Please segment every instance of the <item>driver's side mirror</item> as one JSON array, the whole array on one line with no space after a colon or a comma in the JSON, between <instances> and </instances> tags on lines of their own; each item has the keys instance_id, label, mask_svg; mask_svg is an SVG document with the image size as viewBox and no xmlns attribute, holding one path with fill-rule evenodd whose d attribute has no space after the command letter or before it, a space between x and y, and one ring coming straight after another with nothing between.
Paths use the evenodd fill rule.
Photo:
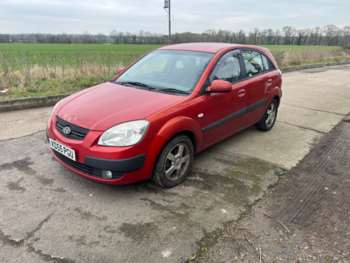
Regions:
<instances>
[{"instance_id":1,"label":"driver's side mirror","mask_svg":"<svg viewBox=\"0 0 350 263\"><path fill-rule=\"evenodd\" d=\"M207 89L207 92L210 93L224 93L232 91L232 83L229 82L224 80L214 80Z\"/></svg>"},{"instance_id":2,"label":"driver's side mirror","mask_svg":"<svg viewBox=\"0 0 350 263\"><path fill-rule=\"evenodd\" d=\"M118 75L124 72L126 68L124 67L118 67L116 70L116 74Z\"/></svg>"}]
</instances>

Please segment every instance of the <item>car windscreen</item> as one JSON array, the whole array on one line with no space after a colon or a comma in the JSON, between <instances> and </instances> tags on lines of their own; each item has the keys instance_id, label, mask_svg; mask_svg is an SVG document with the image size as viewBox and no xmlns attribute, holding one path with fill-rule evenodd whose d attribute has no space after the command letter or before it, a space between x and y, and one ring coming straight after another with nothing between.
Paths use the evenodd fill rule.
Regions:
<instances>
[{"instance_id":1,"label":"car windscreen","mask_svg":"<svg viewBox=\"0 0 350 263\"><path fill-rule=\"evenodd\" d=\"M134 84L142 88L148 88L166 92L190 93L191 93L203 72L213 56L213 53L187 51L165 50L157 50L145 56L132 66L128 70L115 80L116 83L125 83Z\"/></svg>"}]
</instances>

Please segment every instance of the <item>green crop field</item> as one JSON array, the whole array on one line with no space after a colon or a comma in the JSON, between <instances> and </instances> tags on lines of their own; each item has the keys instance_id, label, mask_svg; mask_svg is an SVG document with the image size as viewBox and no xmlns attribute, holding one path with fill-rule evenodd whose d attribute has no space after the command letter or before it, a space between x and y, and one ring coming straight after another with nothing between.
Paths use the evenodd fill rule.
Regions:
<instances>
[{"instance_id":1,"label":"green crop field","mask_svg":"<svg viewBox=\"0 0 350 263\"><path fill-rule=\"evenodd\" d=\"M108 80L113 76L116 67L126 65L145 53L160 47L156 45L133 45L95 44L19 44L0 44L0 95L0 100L5 100L14 98L53 95L70 93L77 90ZM279 63L282 68L295 65L319 63L322 62L335 62L339 61L350 60L349 54L340 47L328 46L295 46L271 45L267 46L274 54Z\"/></svg>"},{"instance_id":2,"label":"green crop field","mask_svg":"<svg viewBox=\"0 0 350 263\"><path fill-rule=\"evenodd\" d=\"M62 66L60 65L74 66L78 66L84 63L110 65L116 65L125 64L142 55L145 53L157 48L157 45L131 45L93 44L0 44L0 56L1 60L0 67L7 66L14 68L21 68L30 65L39 65L44 66L53 65Z\"/></svg>"}]
</instances>

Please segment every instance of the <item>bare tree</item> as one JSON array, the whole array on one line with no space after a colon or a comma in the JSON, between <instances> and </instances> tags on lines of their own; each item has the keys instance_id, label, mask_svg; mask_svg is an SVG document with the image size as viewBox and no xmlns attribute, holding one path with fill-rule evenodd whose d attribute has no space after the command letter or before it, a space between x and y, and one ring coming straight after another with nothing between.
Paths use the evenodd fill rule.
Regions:
<instances>
[{"instance_id":1,"label":"bare tree","mask_svg":"<svg viewBox=\"0 0 350 263\"><path fill-rule=\"evenodd\" d=\"M208 30L202 33L195 33L189 32L177 33L173 35L172 39L174 43L187 42L209 41L214 42L242 43L259 44L275 44L298 45L327 45L350 46L350 25L340 28L334 25L328 25L323 28L319 27L302 29L298 29L288 26L276 30L270 29L263 30L255 29L253 31L247 32L240 30L236 32L225 30ZM82 34L0 34L0 43L22 42L29 43L104 43L127 44L166 44L168 41L168 35L156 34L141 30L138 34L126 32L120 32L113 30L109 35L99 34L89 34L87 31Z\"/></svg>"}]
</instances>

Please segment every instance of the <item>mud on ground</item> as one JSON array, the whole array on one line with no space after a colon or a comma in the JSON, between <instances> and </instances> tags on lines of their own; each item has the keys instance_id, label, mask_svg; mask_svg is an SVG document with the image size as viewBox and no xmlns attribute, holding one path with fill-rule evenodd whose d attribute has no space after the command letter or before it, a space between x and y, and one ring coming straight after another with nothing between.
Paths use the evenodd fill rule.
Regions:
<instances>
[{"instance_id":1,"label":"mud on ground","mask_svg":"<svg viewBox=\"0 0 350 263\"><path fill-rule=\"evenodd\" d=\"M269 190L268 194L252 208L250 212L243 216L239 222L228 224L219 232L213 233L202 240L201 247L193 258L192 262L350 262L350 116L342 121L330 134L326 135L310 154L296 167L282 177L277 185Z\"/></svg>"}]
</instances>

